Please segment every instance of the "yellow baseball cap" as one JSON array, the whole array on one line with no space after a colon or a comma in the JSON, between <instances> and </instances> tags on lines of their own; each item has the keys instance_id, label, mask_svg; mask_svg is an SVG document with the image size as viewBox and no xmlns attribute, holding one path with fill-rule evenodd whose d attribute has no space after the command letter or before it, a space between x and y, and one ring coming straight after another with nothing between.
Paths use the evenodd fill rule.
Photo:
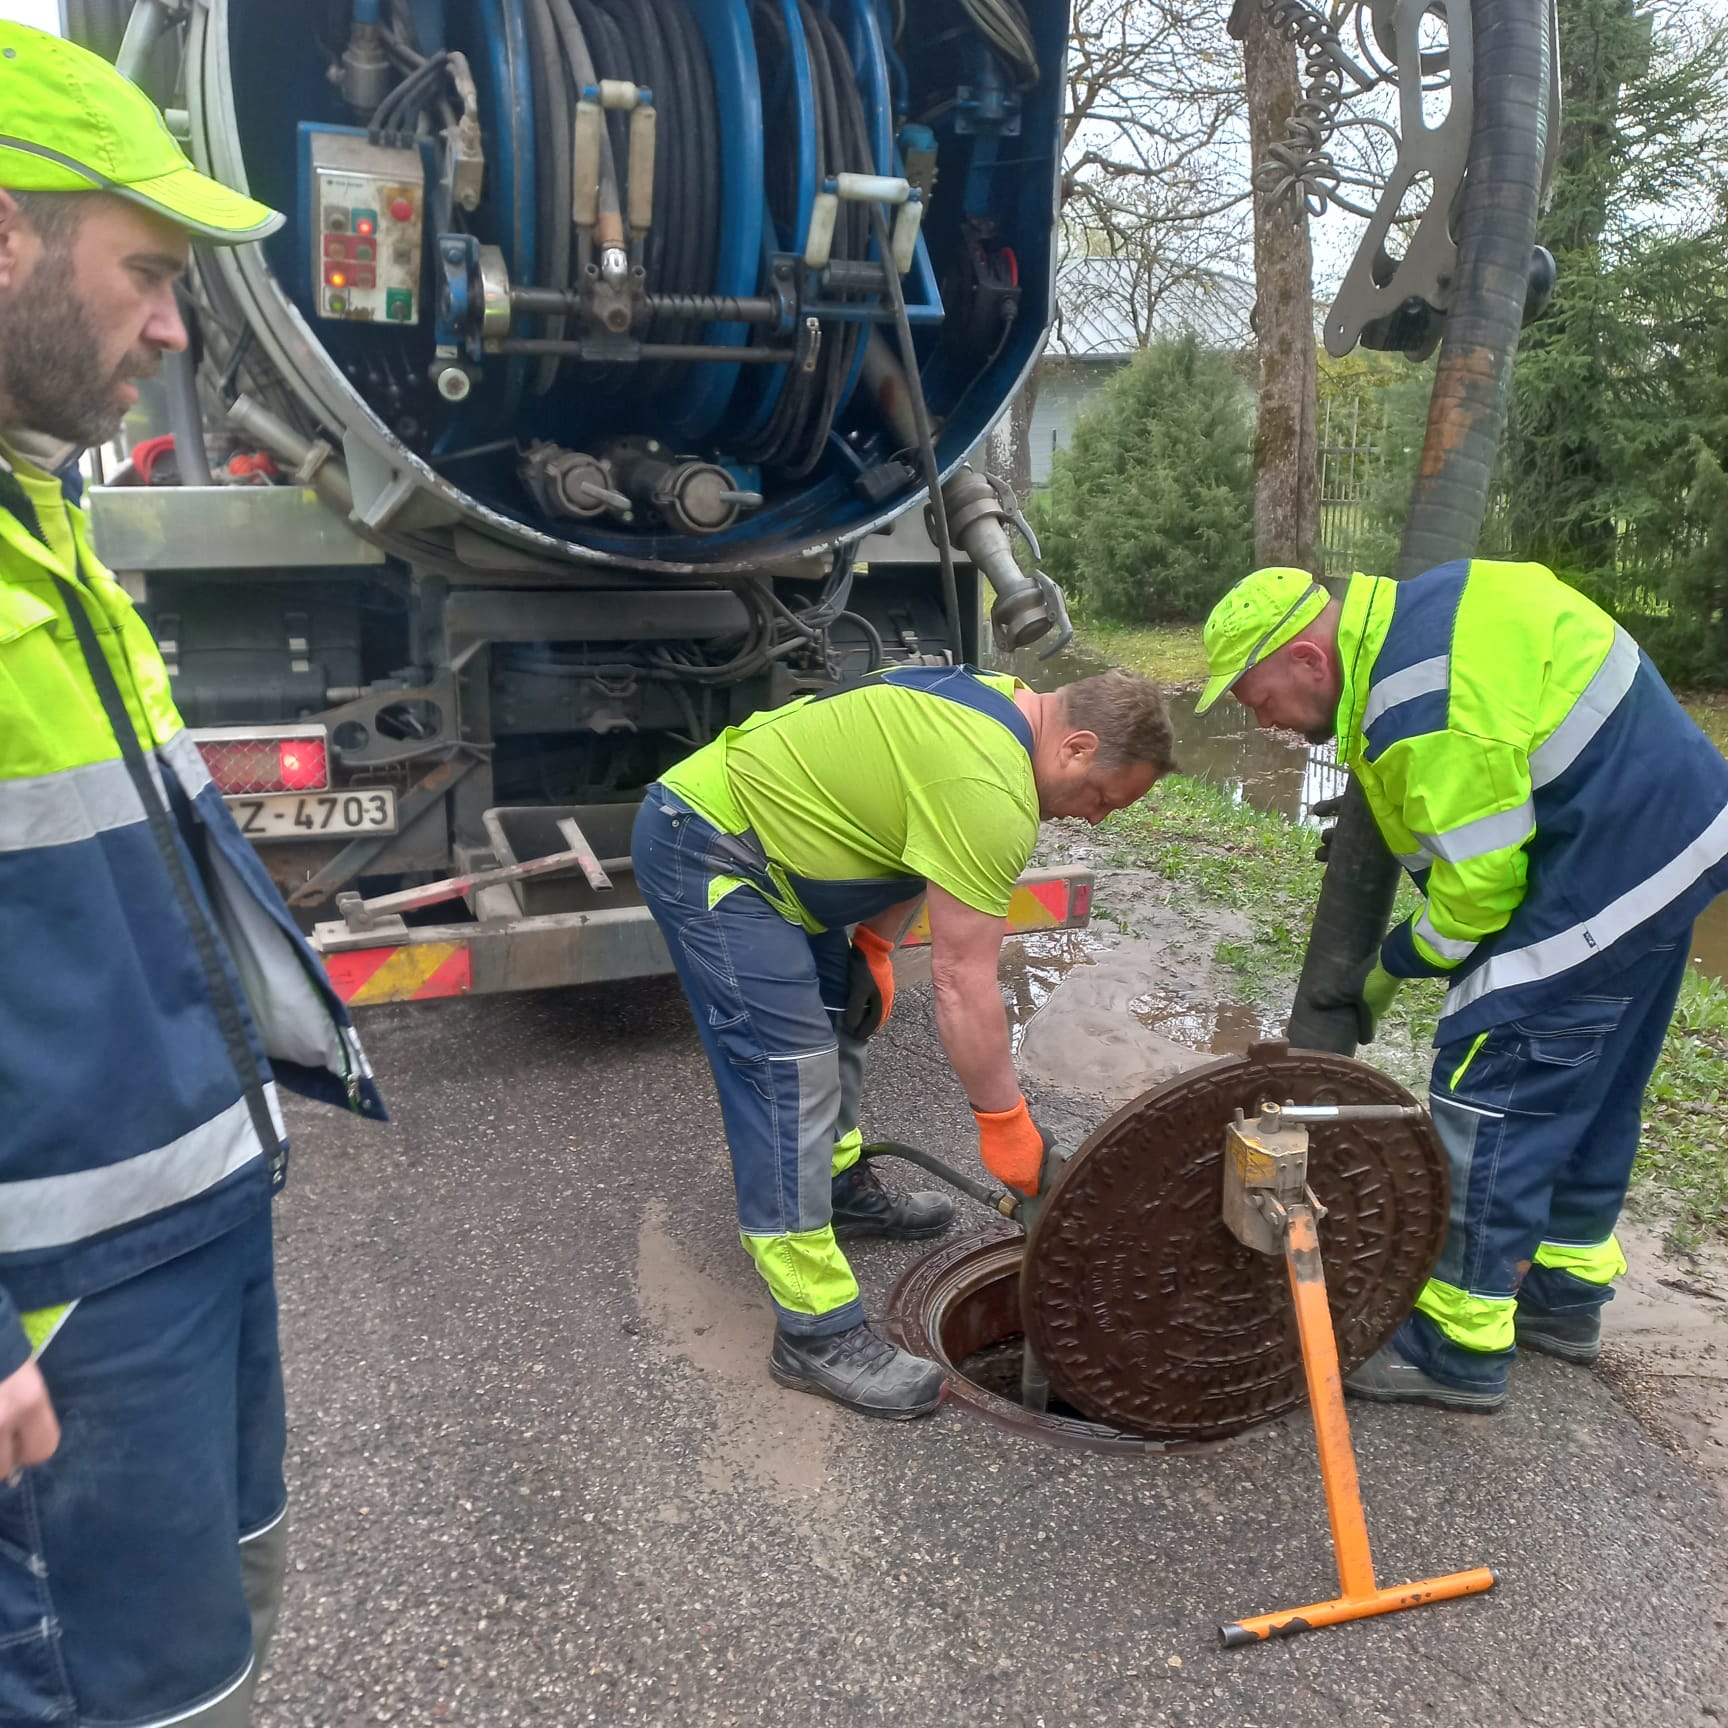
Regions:
<instances>
[{"instance_id":1,"label":"yellow baseball cap","mask_svg":"<svg viewBox=\"0 0 1728 1728\"><path fill-rule=\"evenodd\" d=\"M1324 611L1330 597L1325 587L1303 568L1271 567L1253 572L1230 589L1209 614L1203 634L1209 677L1195 712L1205 714L1244 673L1293 640Z\"/></svg>"},{"instance_id":2,"label":"yellow baseball cap","mask_svg":"<svg viewBox=\"0 0 1728 1728\"><path fill-rule=\"evenodd\" d=\"M265 238L283 223L282 215L196 171L170 133L151 99L100 56L63 39L17 23L0 21L0 188L24 192L104 191L127 199L216 244L236 244Z\"/></svg>"}]
</instances>

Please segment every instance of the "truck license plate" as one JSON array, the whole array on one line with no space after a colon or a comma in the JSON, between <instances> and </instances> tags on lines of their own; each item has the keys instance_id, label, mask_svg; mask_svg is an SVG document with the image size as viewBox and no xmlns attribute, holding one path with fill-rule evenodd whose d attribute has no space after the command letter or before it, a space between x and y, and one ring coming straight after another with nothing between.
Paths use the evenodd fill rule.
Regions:
<instances>
[{"instance_id":1,"label":"truck license plate","mask_svg":"<svg viewBox=\"0 0 1728 1728\"><path fill-rule=\"evenodd\" d=\"M243 834L255 840L305 839L370 832L395 833L398 826L396 796L394 789L369 789L364 791L293 793L232 797L226 800Z\"/></svg>"}]
</instances>

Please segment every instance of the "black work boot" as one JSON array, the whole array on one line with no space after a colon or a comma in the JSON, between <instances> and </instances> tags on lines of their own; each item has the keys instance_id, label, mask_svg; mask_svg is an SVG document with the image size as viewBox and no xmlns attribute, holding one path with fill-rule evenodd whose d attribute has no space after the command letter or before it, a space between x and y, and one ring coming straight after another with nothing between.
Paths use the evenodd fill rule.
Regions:
<instances>
[{"instance_id":1,"label":"black work boot","mask_svg":"<svg viewBox=\"0 0 1728 1728\"><path fill-rule=\"evenodd\" d=\"M941 1235L948 1227L956 1211L953 1200L939 1192L929 1191L905 1194L888 1191L867 1160L861 1160L832 1180L832 1224L837 1240L879 1237L901 1240L917 1240Z\"/></svg>"},{"instance_id":2,"label":"black work boot","mask_svg":"<svg viewBox=\"0 0 1728 1728\"><path fill-rule=\"evenodd\" d=\"M1417 1403L1451 1410L1485 1414L1497 1412L1506 1400L1504 1387L1466 1387L1436 1380L1400 1352L1394 1342L1388 1342L1369 1360L1343 1378L1346 1392L1359 1398L1386 1403Z\"/></svg>"},{"instance_id":3,"label":"black work boot","mask_svg":"<svg viewBox=\"0 0 1728 1728\"><path fill-rule=\"evenodd\" d=\"M937 1363L911 1355L876 1334L866 1322L843 1333L814 1337L794 1335L777 1328L769 1363L774 1379L785 1386L827 1397L863 1415L902 1421L927 1414L938 1406L946 1389L943 1371Z\"/></svg>"},{"instance_id":4,"label":"black work boot","mask_svg":"<svg viewBox=\"0 0 1728 1728\"><path fill-rule=\"evenodd\" d=\"M1600 1307L1564 1312L1526 1311L1521 1305L1515 1313L1515 1337L1517 1344L1577 1365L1588 1366L1596 1363L1600 1354L1601 1313Z\"/></svg>"}]
</instances>

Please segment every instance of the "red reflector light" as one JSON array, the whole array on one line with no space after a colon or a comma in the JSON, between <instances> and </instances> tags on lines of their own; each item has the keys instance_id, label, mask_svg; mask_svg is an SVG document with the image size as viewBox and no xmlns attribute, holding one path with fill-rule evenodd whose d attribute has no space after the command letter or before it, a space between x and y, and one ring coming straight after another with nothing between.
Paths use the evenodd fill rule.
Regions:
<instances>
[{"instance_id":1,"label":"red reflector light","mask_svg":"<svg viewBox=\"0 0 1728 1728\"><path fill-rule=\"evenodd\" d=\"M322 737L279 737L198 739L198 747L217 789L225 796L242 796L327 789L329 782L328 746Z\"/></svg>"},{"instance_id":2,"label":"red reflector light","mask_svg":"<svg viewBox=\"0 0 1728 1728\"><path fill-rule=\"evenodd\" d=\"M324 788L328 783L328 769L326 748L323 740L293 740L281 742L278 747L281 780L285 789L293 791Z\"/></svg>"}]
</instances>

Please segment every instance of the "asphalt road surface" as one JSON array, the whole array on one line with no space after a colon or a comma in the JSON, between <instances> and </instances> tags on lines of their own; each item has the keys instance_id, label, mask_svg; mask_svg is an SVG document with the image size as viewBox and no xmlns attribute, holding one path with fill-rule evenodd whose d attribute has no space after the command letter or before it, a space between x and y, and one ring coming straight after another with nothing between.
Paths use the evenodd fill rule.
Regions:
<instances>
[{"instance_id":1,"label":"asphalt road surface","mask_svg":"<svg viewBox=\"0 0 1728 1728\"><path fill-rule=\"evenodd\" d=\"M1335 1585L1309 1426L1302 1415L1197 1455L1125 1459L1051 1450L949 1406L917 1424L875 1424L772 1384L765 1370L772 1315L737 1240L712 1086L675 985L660 980L618 988L375 1010L361 1024L395 1121L375 1128L311 1107L291 1108L295 1160L277 1218L289 1409L293 1531L284 1621L260 1695L262 1728L347 1728L361 1724L897 1724L897 1728L1067 1725L1552 1724L1556 1728L1728 1723L1728 1541L1720 1508L1690 1462L1648 1437L1601 1379L1543 1358L1522 1362L1500 1419L1351 1407L1376 1564L1383 1584L1489 1564L1503 1579L1493 1594L1228 1653L1217 1647L1220 1621L1328 1597ZM973 1123L935 1045L926 987L910 988L877 1048L865 1130L971 1160ZM867 1242L853 1259L874 1315L914 1249ZM1040 1113L1063 1133L1089 1126L1085 1103L1044 1096Z\"/></svg>"}]
</instances>

